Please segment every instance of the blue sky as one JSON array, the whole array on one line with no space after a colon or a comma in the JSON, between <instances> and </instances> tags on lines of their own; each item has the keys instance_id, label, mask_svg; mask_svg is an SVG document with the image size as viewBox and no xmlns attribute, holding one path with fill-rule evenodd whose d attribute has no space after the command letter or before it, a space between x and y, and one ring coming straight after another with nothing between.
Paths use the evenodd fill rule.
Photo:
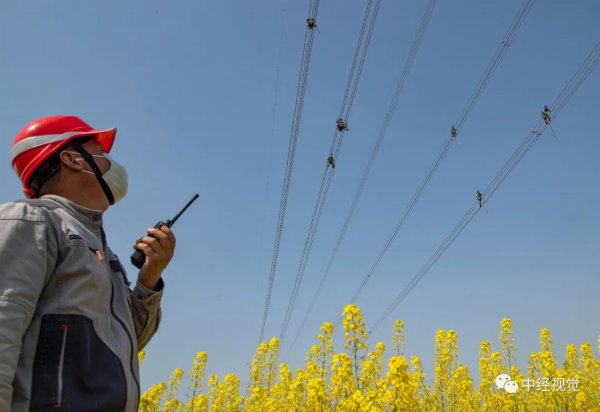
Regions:
<instances>
[{"instance_id":1,"label":"blue sky","mask_svg":"<svg viewBox=\"0 0 600 412\"><path fill-rule=\"evenodd\" d=\"M6 0L0 3L0 132L6 149L0 152L1 202L21 197L19 183L10 167L10 142L21 127L39 116L64 113L77 114L96 127L119 127L113 156L127 167L130 177L129 195L104 216L111 248L127 260L134 240L158 220L169 218L197 191L201 197L174 228L178 239L177 254L165 274L162 327L148 347L142 371L142 387L166 378L175 366L188 369L197 350L209 352L208 373L234 372L245 378L259 335L309 2L291 1L185 1L21 2ZM566 343L595 342L599 334L600 193L596 190L600 170L597 122L600 117L600 74L596 68L552 125L557 137L546 133L477 217L370 340L390 342L392 318L406 321L406 353L420 355L430 375L436 329L457 329L460 358L476 376L479 340L490 339L498 350L498 328L501 317L513 318L519 366L526 368L526 355L537 348L539 328L550 327L560 359ZM537 1L488 86L420 202L359 299L367 323L375 321L473 203L475 191L487 185L539 119L539 109L554 99L599 40L600 5L596 0L561 1ZM444 141L522 2L457 0L438 2L362 199L321 296L294 350L283 360L298 368L322 321L335 320L360 283ZM364 12L365 2L333 0L321 3L288 210L266 335L278 337L318 190ZM287 335L293 338L326 265L380 127L425 5L422 1L383 1L320 226ZM134 266L128 265L129 277L136 278Z\"/></svg>"}]
</instances>

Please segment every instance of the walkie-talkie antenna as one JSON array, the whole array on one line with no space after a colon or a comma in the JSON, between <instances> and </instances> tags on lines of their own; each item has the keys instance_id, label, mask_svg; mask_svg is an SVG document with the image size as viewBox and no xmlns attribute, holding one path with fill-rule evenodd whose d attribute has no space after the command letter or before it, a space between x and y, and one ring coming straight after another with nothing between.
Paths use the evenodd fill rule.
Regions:
<instances>
[{"instance_id":1,"label":"walkie-talkie antenna","mask_svg":"<svg viewBox=\"0 0 600 412\"><path fill-rule=\"evenodd\" d=\"M199 196L199 194L195 194L192 198L183 208L173 219L171 219L169 227L173 225L178 219L186 210Z\"/></svg>"},{"instance_id":2,"label":"walkie-talkie antenna","mask_svg":"<svg viewBox=\"0 0 600 412\"><path fill-rule=\"evenodd\" d=\"M197 193L193 197L174 218L166 221L167 222L159 221L154 227L155 229L159 229L163 226L167 226L167 227L171 228L178 219L186 210L199 196ZM138 249L131 255L131 260L132 264L138 268L141 268L145 261L145 254Z\"/></svg>"}]
</instances>

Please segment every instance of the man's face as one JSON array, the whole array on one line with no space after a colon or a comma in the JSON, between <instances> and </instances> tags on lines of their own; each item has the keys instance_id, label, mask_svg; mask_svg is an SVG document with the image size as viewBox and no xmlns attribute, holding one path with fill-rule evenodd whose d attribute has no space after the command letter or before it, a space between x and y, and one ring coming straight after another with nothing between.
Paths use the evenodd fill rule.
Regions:
<instances>
[{"instance_id":1,"label":"man's face","mask_svg":"<svg viewBox=\"0 0 600 412\"><path fill-rule=\"evenodd\" d=\"M110 163L108 159L95 156L101 156L106 154L103 148L97 140L94 138L89 140L82 145L87 152L94 156L94 160L96 164L100 170L103 175L108 171L110 167ZM91 172L92 171L91 167L87 164L87 170Z\"/></svg>"},{"instance_id":2,"label":"man's face","mask_svg":"<svg viewBox=\"0 0 600 412\"><path fill-rule=\"evenodd\" d=\"M53 188L66 194L65 196L86 207L97 210L106 210L109 206L109 200L110 194L106 194L102 185L96 176L92 167L84 157L73 145L68 145L60 151L59 157L61 162L60 174L57 182L58 188ZM97 141L95 136L91 136L84 140L78 142L83 150L93 157L90 159L102 175L106 175L111 166L110 160L104 157L107 153L104 150L101 144Z\"/></svg>"}]
</instances>

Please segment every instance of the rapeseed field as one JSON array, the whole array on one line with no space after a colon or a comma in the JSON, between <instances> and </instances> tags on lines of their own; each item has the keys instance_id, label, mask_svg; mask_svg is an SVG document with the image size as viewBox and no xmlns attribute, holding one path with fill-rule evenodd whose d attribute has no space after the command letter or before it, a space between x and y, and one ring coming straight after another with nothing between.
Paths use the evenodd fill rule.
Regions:
<instances>
[{"instance_id":1,"label":"rapeseed field","mask_svg":"<svg viewBox=\"0 0 600 412\"><path fill-rule=\"evenodd\" d=\"M511 319L501 319L499 331L500 350L494 352L490 341L481 341L479 365L476 379L466 365L458 364L457 332L450 330L438 330L435 337L435 366L432 380L426 377L418 356L407 357L404 353L404 323L396 320L389 349L382 341L370 348L361 311L355 304L344 307L344 353L334 353L333 336L334 324L323 322L316 343L308 350L303 367L293 372L286 363L278 363L279 341L276 337L269 342L260 344L253 358L247 388L241 388L239 378L234 374L204 376L209 354L200 351L196 356L189 374L190 387L180 391L180 384L185 372L177 367L167 381L152 385L141 397L139 411L184 411L188 412L213 411L340 411L372 412L382 411L600 411L600 360L594 355L592 343L586 342L580 345L568 344L562 364L557 360L549 329L540 329L540 350L530 354L527 366L523 371L515 363L515 349ZM140 362L145 357L141 351ZM600 336L597 343L600 352Z\"/></svg>"}]
</instances>

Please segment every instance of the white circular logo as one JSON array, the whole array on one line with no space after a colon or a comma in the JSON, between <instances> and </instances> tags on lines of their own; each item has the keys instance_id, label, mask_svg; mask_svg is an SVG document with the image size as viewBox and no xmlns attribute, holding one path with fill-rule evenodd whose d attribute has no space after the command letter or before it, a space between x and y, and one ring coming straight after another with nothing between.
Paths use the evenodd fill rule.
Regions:
<instances>
[{"instance_id":1,"label":"white circular logo","mask_svg":"<svg viewBox=\"0 0 600 412\"><path fill-rule=\"evenodd\" d=\"M519 387L517 383L511 380L510 376L506 374L501 374L496 377L495 382L496 385L498 389L504 389L505 392L510 393L512 394L517 392Z\"/></svg>"},{"instance_id":2,"label":"white circular logo","mask_svg":"<svg viewBox=\"0 0 600 412\"><path fill-rule=\"evenodd\" d=\"M495 383L498 389L503 389L506 383L507 382L511 381L511 379L509 375L505 374L500 374L502 375L498 375L495 380Z\"/></svg>"},{"instance_id":3,"label":"white circular logo","mask_svg":"<svg viewBox=\"0 0 600 412\"><path fill-rule=\"evenodd\" d=\"M517 383L511 380L507 382L506 382L504 386L504 390L508 393L513 394L517 392L519 387Z\"/></svg>"}]
</instances>

